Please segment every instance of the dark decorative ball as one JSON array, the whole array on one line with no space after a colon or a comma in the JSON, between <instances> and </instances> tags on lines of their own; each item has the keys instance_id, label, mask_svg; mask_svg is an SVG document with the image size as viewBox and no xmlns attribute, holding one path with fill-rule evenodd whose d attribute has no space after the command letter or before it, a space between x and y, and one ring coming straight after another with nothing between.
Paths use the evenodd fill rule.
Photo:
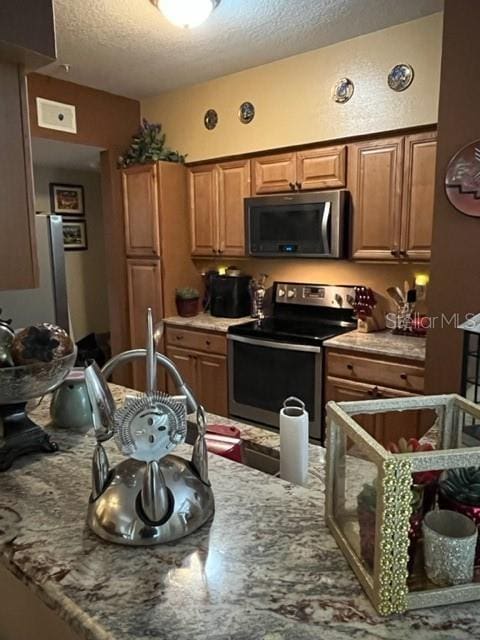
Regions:
<instances>
[{"instance_id":1,"label":"dark decorative ball","mask_svg":"<svg viewBox=\"0 0 480 640\"><path fill-rule=\"evenodd\" d=\"M15 365L19 366L43 362L48 363L61 358L73 352L74 346L72 340L65 330L57 326L47 323L43 323L23 329L17 333L12 344L11 353Z\"/></svg>"}]
</instances>

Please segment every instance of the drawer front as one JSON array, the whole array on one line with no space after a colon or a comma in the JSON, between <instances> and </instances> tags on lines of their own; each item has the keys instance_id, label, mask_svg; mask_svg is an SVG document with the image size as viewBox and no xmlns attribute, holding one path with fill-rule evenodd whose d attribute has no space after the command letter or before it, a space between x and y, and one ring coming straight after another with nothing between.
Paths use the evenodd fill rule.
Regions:
<instances>
[{"instance_id":1,"label":"drawer front","mask_svg":"<svg viewBox=\"0 0 480 640\"><path fill-rule=\"evenodd\" d=\"M226 354L227 352L226 336L222 334L218 334L167 327L166 330L166 340L167 344L189 349L193 349L209 353Z\"/></svg>"},{"instance_id":2,"label":"drawer front","mask_svg":"<svg viewBox=\"0 0 480 640\"><path fill-rule=\"evenodd\" d=\"M359 382L371 383L377 385L412 392L424 393L424 367L406 364L337 353L328 353L328 375Z\"/></svg>"}]
</instances>

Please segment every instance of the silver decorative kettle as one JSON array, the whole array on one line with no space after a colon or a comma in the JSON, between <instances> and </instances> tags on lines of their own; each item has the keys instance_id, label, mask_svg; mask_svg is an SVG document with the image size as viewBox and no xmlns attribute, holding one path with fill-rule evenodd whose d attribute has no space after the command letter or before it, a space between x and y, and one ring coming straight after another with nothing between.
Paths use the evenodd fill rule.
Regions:
<instances>
[{"instance_id":1,"label":"silver decorative kettle","mask_svg":"<svg viewBox=\"0 0 480 640\"><path fill-rule=\"evenodd\" d=\"M203 408L198 404L173 363L163 355L155 351L152 312L147 310L147 348L124 352L111 359L101 371L94 362L86 368L85 377L92 410L92 419L97 443L94 451L92 463L92 490L88 507L87 523L95 534L110 542L136 546L151 545L173 541L191 533L204 524L214 513L214 498L208 475L208 457L205 439L206 423ZM127 399L123 407L117 408L106 380L117 365L140 358L147 359L147 392ZM198 432L190 462L172 453L175 447L185 441L187 428L186 417L192 411L196 412ZM171 397L156 390L156 364L162 364L172 376L179 395ZM120 450L127 458L111 469L103 442L113 437Z\"/></svg>"}]
</instances>

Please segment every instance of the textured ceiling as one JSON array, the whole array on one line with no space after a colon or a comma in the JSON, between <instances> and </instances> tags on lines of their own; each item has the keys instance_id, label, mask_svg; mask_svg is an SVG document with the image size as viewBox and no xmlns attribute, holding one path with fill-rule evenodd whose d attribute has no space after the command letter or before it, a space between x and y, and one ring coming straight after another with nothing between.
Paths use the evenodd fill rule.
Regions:
<instances>
[{"instance_id":1,"label":"textured ceiling","mask_svg":"<svg viewBox=\"0 0 480 640\"><path fill-rule=\"evenodd\" d=\"M223 0L207 22L192 31L171 26L148 0L55 0L59 63L72 65L68 74L56 64L45 69L46 74L134 98L152 96L176 87L200 82L317 48L424 16L443 9L443 0Z\"/></svg>"}]
</instances>

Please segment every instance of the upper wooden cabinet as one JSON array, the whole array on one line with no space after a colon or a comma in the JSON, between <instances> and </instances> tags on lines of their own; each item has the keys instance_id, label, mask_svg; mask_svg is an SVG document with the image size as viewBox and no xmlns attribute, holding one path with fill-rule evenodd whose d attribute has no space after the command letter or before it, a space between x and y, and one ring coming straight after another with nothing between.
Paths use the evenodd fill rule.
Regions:
<instances>
[{"instance_id":1,"label":"upper wooden cabinet","mask_svg":"<svg viewBox=\"0 0 480 640\"><path fill-rule=\"evenodd\" d=\"M433 219L434 187L436 150L436 133L429 132L420 134L360 142L349 145L348 186L351 193L353 222L352 257L358 259L374 259L394 261L406 259L429 260Z\"/></svg>"},{"instance_id":2,"label":"upper wooden cabinet","mask_svg":"<svg viewBox=\"0 0 480 640\"><path fill-rule=\"evenodd\" d=\"M301 151L296 154L296 181L301 185L300 189L312 189L341 188L345 187L346 181L346 145L330 147Z\"/></svg>"},{"instance_id":3,"label":"upper wooden cabinet","mask_svg":"<svg viewBox=\"0 0 480 640\"><path fill-rule=\"evenodd\" d=\"M192 255L201 256L219 255L232 256L245 256L244 199L250 195L250 160L239 160L223 163L202 165L193 167L189 170L189 198L191 225Z\"/></svg>"},{"instance_id":4,"label":"upper wooden cabinet","mask_svg":"<svg viewBox=\"0 0 480 640\"><path fill-rule=\"evenodd\" d=\"M295 189L296 175L296 153L285 153L283 154L277 154L255 158L253 160L254 188L254 194L260 194L275 193L289 191Z\"/></svg>"},{"instance_id":5,"label":"upper wooden cabinet","mask_svg":"<svg viewBox=\"0 0 480 640\"><path fill-rule=\"evenodd\" d=\"M0 129L2 136L0 155L0 290L13 289L29 289L37 286L37 263L34 222L34 193L30 141L30 136L25 77L21 68L13 64L0 62L0 84L1 88L0 111Z\"/></svg>"},{"instance_id":6,"label":"upper wooden cabinet","mask_svg":"<svg viewBox=\"0 0 480 640\"><path fill-rule=\"evenodd\" d=\"M277 193L295 190L316 190L330 188L341 188L345 186L346 176L346 145L340 145L294 152L258 157L253 159L254 193L258 194Z\"/></svg>"},{"instance_id":7,"label":"upper wooden cabinet","mask_svg":"<svg viewBox=\"0 0 480 640\"><path fill-rule=\"evenodd\" d=\"M435 175L436 163L437 141L435 132L426 132L405 137L404 187L402 217L402 250L406 252L406 257L418 260L430 260L433 223Z\"/></svg>"},{"instance_id":8,"label":"upper wooden cabinet","mask_svg":"<svg viewBox=\"0 0 480 640\"><path fill-rule=\"evenodd\" d=\"M352 252L353 258L392 260L398 260L400 249L401 209L402 203L401 195L403 172L403 137L359 142L349 146L348 185L351 194L353 217L353 242Z\"/></svg>"},{"instance_id":9,"label":"upper wooden cabinet","mask_svg":"<svg viewBox=\"0 0 480 640\"><path fill-rule=\"evenodd\" d=\"M157 164L149 165L141 165L126 169L121 172L122 179L125 229L126 252L128 257L160 257L160 233L157 188Z\"/></svg>"}]
</instances>

